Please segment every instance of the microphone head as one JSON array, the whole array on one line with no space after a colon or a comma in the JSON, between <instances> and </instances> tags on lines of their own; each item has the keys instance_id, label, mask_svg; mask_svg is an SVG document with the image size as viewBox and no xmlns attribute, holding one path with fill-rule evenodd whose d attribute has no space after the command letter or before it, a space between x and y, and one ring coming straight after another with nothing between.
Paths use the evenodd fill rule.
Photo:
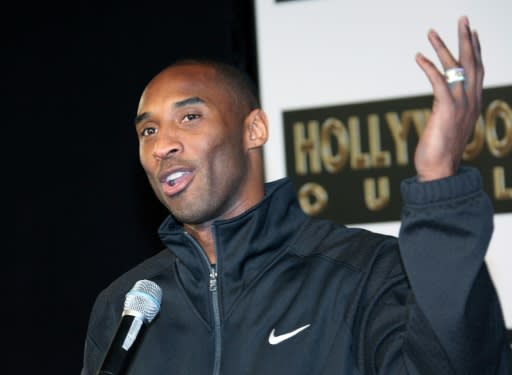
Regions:
<instances>
[{"instance_id":1,"label":"microphone head","mask_svg":"<svg viewBox=\"0 0 512 375\"><path fill-rule=\"evenodd\" d=\"M139 280L134 285L130 291L126 295L124 306L123 315L129 315L141 317L145 323L148 324L156 317L160 309L162 294L161 288L155 283L149 280Z\"/></svg>"}]
</instances>

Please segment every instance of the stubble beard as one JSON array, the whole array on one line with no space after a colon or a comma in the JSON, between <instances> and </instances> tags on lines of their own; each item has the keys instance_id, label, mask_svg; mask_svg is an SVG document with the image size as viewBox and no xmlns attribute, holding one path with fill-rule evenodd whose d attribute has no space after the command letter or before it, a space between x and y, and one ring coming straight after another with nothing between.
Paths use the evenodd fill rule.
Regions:
<instances>
[{"instance_id":1,"label":"stubble beard","mask_svg":"<svg viewBox=\"0 0 512 375\"><path fill-rule=\"evenodd\" d=\"M183 224L198 225L214 220L220 213L224 204L218 200L219 193L211 191L207 191L197 194L195 194L187 199L181 195L187 193L187 190L183 191L172 197L166 197L166 206L173 217L179 222Z\"/></svg>"}]
</instances>

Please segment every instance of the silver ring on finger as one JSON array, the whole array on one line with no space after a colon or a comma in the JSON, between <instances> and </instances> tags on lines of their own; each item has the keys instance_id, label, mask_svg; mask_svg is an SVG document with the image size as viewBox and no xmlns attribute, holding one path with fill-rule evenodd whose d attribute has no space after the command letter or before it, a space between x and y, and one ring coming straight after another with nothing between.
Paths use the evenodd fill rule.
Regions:
<instances>
[{"instance_id":1,"label":"silver ring on finger","mask_svg":"<svg viewBox=\"0 0 512 375\"><path fill-rule=\"evenodd\" d=\"M456 83L459 82L464 82L465 80L464 68L460 67L453 67L455 68L450 68L445 70L444 75L447 82L449 86L451 86Z\"/></svg>"}]
</instances>

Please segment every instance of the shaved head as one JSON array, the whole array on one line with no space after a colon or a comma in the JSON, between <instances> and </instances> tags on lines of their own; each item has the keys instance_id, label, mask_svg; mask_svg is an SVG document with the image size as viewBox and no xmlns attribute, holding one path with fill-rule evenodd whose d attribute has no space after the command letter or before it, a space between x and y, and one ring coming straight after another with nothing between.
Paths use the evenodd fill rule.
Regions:
<instances>
[{"instance_id":1,"label":"shaved head","mask_svg":"<svg viewBox=\"0 0 512 375\"><path fill-rule=\"evenodd\" d=\"M249 75L233 66L223 62L211 59L181 59L167 66L165 70L181 66L191 66L195 65L208 67L212 68L215 72L225 90L229 93L234 103L239 115L244 116L252 110L260 107L258 91L255 84Z\"/></svg>"}]
</instances>

